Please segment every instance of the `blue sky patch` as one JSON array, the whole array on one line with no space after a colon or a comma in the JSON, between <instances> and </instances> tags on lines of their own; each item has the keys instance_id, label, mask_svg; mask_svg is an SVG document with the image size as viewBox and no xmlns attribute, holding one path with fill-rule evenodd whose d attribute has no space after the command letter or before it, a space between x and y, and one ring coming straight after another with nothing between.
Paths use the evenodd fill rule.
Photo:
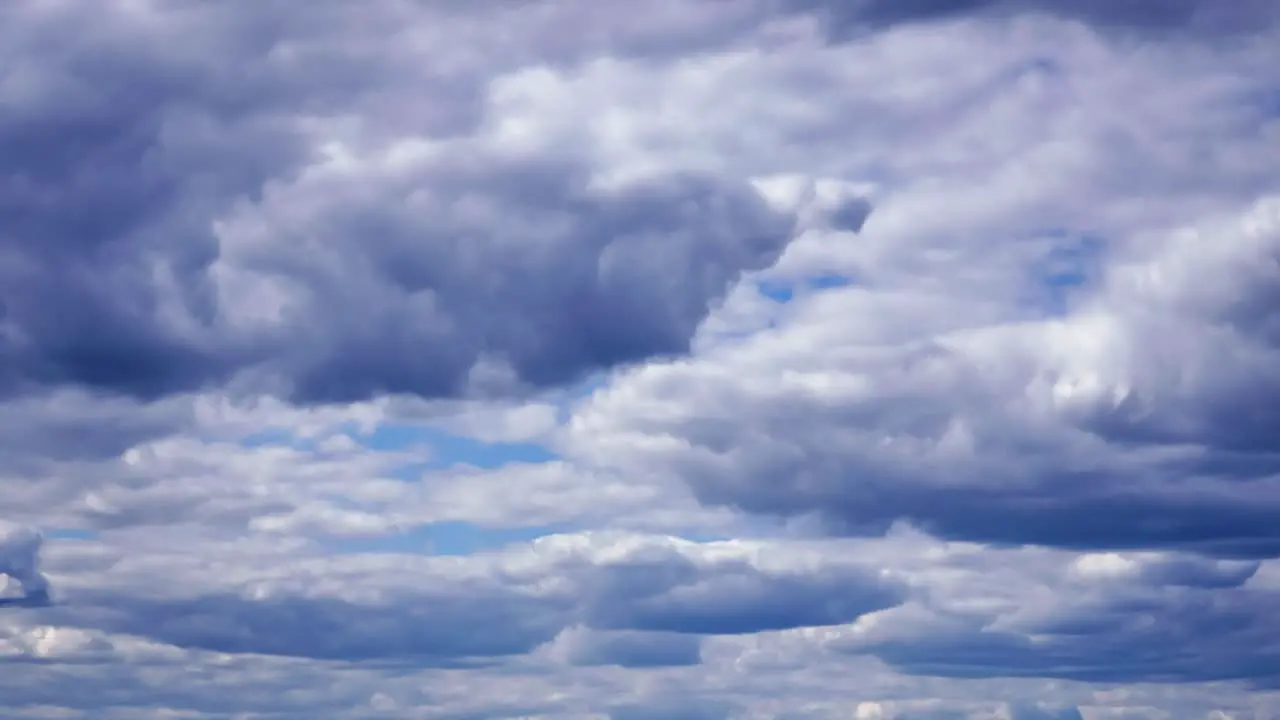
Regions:
<instances>
[{"instance_id":1,"label":"blue sky patch","mask_svg":"<svg viewBox=\"0 0 1280 720\"><path fill-rule=\"evenodd\" d=\"M374 538L346 539L325 543L330 551L344 553L394 553L423 554L447 556L466 556L480 551L491 550L549 535L569 531L569 527L552 525L509 528L488 528L465 522L450 521L428 524L396 533Z\"/></svg>"},{"instance_id":2,"label":"blue sky patch","mask_svg":"<svg viewBox=\"0 0 1280 720\"><path fill-rule=\"evenodd\" d=\"M380 451L404 451L419 447L429 450L430 456L421 463L415 463L415 468L422 470L444 469L457 465L468 465L484 469L494 469L512 463L541 463L559 459L557 455L540 444L523 442L489 442L421 425L390 424L379 426L372 434L352 436L368 449Z\"/></svg>"},{"instance_id":3,"label":"blue sky patch","mask_svg":"<svg viewBox=\"0 0 1280 720\"><path fill-rule=\"evenodd\" d=\"M762 280L757 283L757 288L760 293L771 300L780 304L786 304L792 302L798 293L817 292L845 287L852 285L852 279L846 276L832 273L811 276L798 283L776 280Z\"/></svg>"},{"instance_id":4,"label":"blue sky patch","mask_svg":"<svg viewBox=\"0 0 1280 720\"><path fill-rule=\"evenodd\" d=\"M1098 277L1106 247L1105 239L1087 234L1073 234L1063 230L1053 230L1043 235L1056 243L1043 258L1031 267L1031 278L1040 309L1053 315L1060 315L1067 312L1074 296Z\"/></svg>"},{"instance_id":5,"label":"blue sky patch","mask_svg":"<svg viewBox=\"0 0 1280 720\"><path fill-rule=\"evenodd\" d=\"M316 444L313 439L296 436L293 431L280 427L270 427L249 434L239 439L239 445L248 448L258 448L272 446L282 446L300 449L314 449Z\"/></svg>"}]
</instances>

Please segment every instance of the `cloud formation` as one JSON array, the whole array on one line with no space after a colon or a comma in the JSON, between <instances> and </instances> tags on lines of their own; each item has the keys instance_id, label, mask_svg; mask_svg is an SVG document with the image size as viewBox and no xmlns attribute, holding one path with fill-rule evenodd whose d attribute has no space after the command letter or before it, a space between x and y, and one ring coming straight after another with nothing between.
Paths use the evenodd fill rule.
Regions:
<instances>
[{"instance_id":1,"label":"cloud formation","mask_svg":"<svg viewBox=\"0 0 1280 720\"><path fill-rule=\"evenodd\" d=\"M301 401L351 401L391 392L443 397L513 384L547 388L612 366L685 351L696 325L739 274L771 265L791 238L793 219L767 205L743 178L671 171L620 185L602 185L595 160L564 144L532 144L494 112L492 90L473 84L480 106L471 127L439 126L432 109L454 102L448 92L383 120L378 93L402 90L394 65L442 62L407 36L388 46L377 33L397 21L395 4L381 3L367 16L328 2L302 15L270 3L252 10L141 5L19 3L5 10L6 64L27 68L11 84L11 110L0 130L4 182L0 391L11 397L50 387L75 386L148 398L241 382Z\"/></svg>"},{"instance_id":2,"label":"cloud formation","mask_svg":"<svg viewBox=\"0 0 1280 720\"><path fill-rule=\"evenodd\" d=\"M49 584L39 567L39 554L42 542L41 536L25 528L8 526L0 523L0 581L8 581L0 587L0 606L38 606L49 602Z\"/></svg>"},{"instance_id":3,"label":"cloud formation","mask_svg":"<svg viewBox=\"0 0 1280 720\"><path fill-rule=\"evenodd\" d=\"M1097 288L1068 315L1033 321L1011 319L978 327L907 330L905 303L935 303L935 297L901 298L854 287L813 305L811 312L860 317L904 315L894 327L838 328L798 324L705 359L645 369L626 379L633 387L601 398L578 422L583 445L603 445L611 463L659 464L635 469L685 477L702 499L765 514L816 515L838 533L880 532L899 519L947 538L1014 544L1031 543L1080 548L1182 547L1223 555L1271 557L1280 554L1278 474L1273 445L1280 346L1274 333L1275 258L1280 250L1280 203L1265 199L1236 217L1228 215L1171 233L1158 252L1113 263ZM817 331L830 349L824 361L802 356ZM766 389L741 378L779 371L784 381ZM656 451L650 436L679 437Z\"/></svg>"},{"instance_id":4,"label":"cloud formation","mask_svg":"<svg viewBox=\"0 0 1280 720\"><path fill-rule=\"evenodd\" d=\"M1280 716L1279 480L1280 309L1280 6L1264 0L1166 2L711 0L467 2L395 0L179 4L155 0L18 0L0 6L0 706L4 718L603 718L1085 720L1270 720Z\"/></svg>"}]
</instances>

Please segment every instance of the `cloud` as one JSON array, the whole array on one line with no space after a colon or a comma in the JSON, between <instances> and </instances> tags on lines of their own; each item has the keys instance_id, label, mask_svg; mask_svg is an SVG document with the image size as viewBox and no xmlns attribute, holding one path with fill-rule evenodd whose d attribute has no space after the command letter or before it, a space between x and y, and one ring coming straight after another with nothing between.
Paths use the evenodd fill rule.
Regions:
<instances>
[{"instance_id":1,"label":"cloud","mask_svg":"<svg viewBox=\"0 0 1280 720\"><path fill-rule=\"evenodd\" d=\"M241 547L242 556L223 546L178 549L188 562L159 558L153 550L133 562L103 553L103 543L50 544L49 570L65 580L63 612L0 618L0 647L10 671L0 675L0 696L20 709L9 716L36 714L23 703L59 705L102 717L129 717L128 705L145 696L152 705L225 716L238 711L299 718L324 707L333 717L588 717L618 711L655 713L724 710L729 714L800 718L847 718L858 704L881 707L880 717L1004 718L1035 707L1052 714L1078 705L1087 717L1147 706L1204 718L1215 709L1247 712L1239 717L1267 717L1267 697L1238 684L1086 685L1025 679L917 680L886 669L877 661L828 649L855 650L827 643L847 637L850 626L703 638L703 663L686 666L561 665L568 657L540 654L466 661L419 657L340 661L178 648L156 640L68 624L73 610L83 621L103 614L86 602L91 592L110 591L109 607L121 611L137 599L207 592L210 587L264 588L291 584L288 591L305 608L305 598L334 592L365 606L381 594L388 606L383 622L394 622L415 597L428 604L431 591L466 585L418 558L301 559L263 545ZM915 590L913 604L931 600L939 615L971 618L976 625L993 614L1039 613L1059 598L1069 606L1079 594L1087 602L1157 585L1141 580L1141 568L1170 560L1162 557L1094 558L1083 562L1073 554L1017 551L995 552L976 546L943 545L915 535L886 540L763 544L748 551L764 569L790 564L816 568L862 556L893 567ZM533 547L498 562L512 587L527 579L553 587L574 573L546 573L530 564ZM929 633L916 616L893 617L892 610L871 617L896 633ZM455 573L469 567L473 578L489 577L482 558L448 559ZM627 543L600 543L593 561L619 562ZM19 645L6 644L9 620L36 624L18 628ZM377 623L349 623L344 634L377 633ZM697 555L722 555L729 547L719 543L699 549ZM557 537L555 555L585 541ZM644 633L606 631L600 635L640 640ZM421 588L393 599L388 587ZM415 621L429 625L447 620L427 614ZM147 573L166 572L164 586ZM405 636L424 631L415 624L404 629ZM230 687L238 690L234 706L226 698ZM1253 646L1233 643L1240 654ZM670 542L649 538L648 547ZM252 574L258 586L240 579Z\"/></svg>"},{"instance_id":2,"label":"cloud","mask_svg":"<svg viewBox=\"0 0 1280 720\"><path fill-rule=\"evenodd\" d=\"M744 633L847 622L902 601L902 587L863 565L833 560L800 568L778 563L779 558L733 543L703 545L661 537L587 534L543 537L526 546L461 558L387 555L297 556L297 550L255 558L240 551L225 558L230 576L212 577L200 570L201 558L173 554L163 566L145 558L134 564L125 554L108 561L110 584L64 587L65 600L49 612L64 625L146 638L182 648L326 659L407 662L430 666L528 653L576 624L592 630L586 637L567 636L570 661L585 664L686 664L697 659L697 642L671 637Z\"/></svg>"},{"instance_id":3,"label":"cloud","mask_svg":"<svg viewBox=\"0 0 1280 720\"><path fill-rule=\"evenodd\" d=\"M696 665L701 662L699 636L686 634L638 631L604 631L581 628L569 628L557 637L556 643L567 662L573 666L584 667L613 665L629 668L672 667Z\"/></svg>"},{"instance_id":4,"label":"cloud","mask_svg":"<svg viewBox=\"0 0 1280 720\"><path fill-rule=\"evenodd\" d=\"M810 693L810 703L847 696L828 683L853 671L848 662L871 655L907 675L962 678L1047 678L1085 682L1162 683L1246 682L1257 688L1274 687L1280 668L1268 649L1276 643L1268 612L1278 598L1270 564L1173 553L1083 554L1043 549L995 550L978 545L942 543L915 533L899 532L885 539L695 543L654 536L593 533L544 537L529 544L467 557L351 554L325 557L298 547L274 549L265 543L211 543L196 551L130 557L126 544L104 553L102 541L63 548L50 559L50 571L69 580L59 591L60 603L36 617L51 630L27 630L15 658L106 661L122 654L159 660L175 652L343 661L356 667L437 669L484 674L483 668L516 668L542 657L587 671L673 672L698 665L708 674L728 672L751 688L726 697L734 702L769 702L796 672L808 679L785 693ZM893 699L905 687L900 679L878 685L867 679L860 691ZM1043 700L1082 702L1061 689ZM953 700L937 707L960 713Z\"/></svg>"},{"instance_id":5,"label":"cloud","mask_svg":"<svg viewBox=\"0 0 1280 720\"><path fill-rule=\"evenodd\" d=\"M638 476L670 474L686 479L701 500L763 514L817 517L836 533L877 533L901 519L942 537L1011 544L1030 543L1079 548L1181 547L1224 555L1270 557L1280 553L1274 518L1280 498L1272 446L1279 351L1275 329L1275 256L1280 250L1280 203L1266 198L1236 214L1224 212L1179 229L1147 236L1110 257L1100 280L1062 317L975 319L941 313L956 302L909 285L897 292L852 286L815 299L790 325L692 360L644 368L593 400L571 426L581 454ZM862 320L836 325L834 316Z\"/></svg>"},{"instance_id":6,"label":"cloud","mask_svg":"<svg viewBox=\"0 0 1280 720\"><path fill-rule=\"evenodd\" d=\"M318 170L313 184L306 175L297 186L268 193L261 208L227 220L224 249L228 282L275 288L288 295L279 320L262 321L287 344L276 360L302 400L354 400L380 392L444 396L462 393L471 373L488 354L517 380L539 387L567 383L593 371L658 355L683 353L712 299L722 295L740 271L770 265L791 237L791 221L771 209L750 187L707 177L670 175L618 190L592 190L589 170L570 158L489 159L481 149L459 149L452 145L423 155L391 178L369 177L362 168ZM385 215L391 197L407 198L408 206ZM365 195L364 207L346 199ZM299 255L300 241L313 249ZM301 294L284 291L298 283ZM324 325L306 320L324 316Z\"/></svg>"},{"instance_id":7,"label":"cloud","mask_svg":"<svg viewBox=\"0 0 1280 720\"><path fill-rule=\"evenodd\" d=\"M1274 614L1280 582L1276 456L1278 212L1274 3L795 0L600 2L343 2L220 4L16 0L0 13L0 359L0 715L5 717L538 718L944 718L1021 720L1146 717L1265 720L1280 715Z\"/></svg>"},{"instance_id":8,"label":"cloud","mask_svg":"<svg viewBox=\"0 0 1280 720\"><path fill-rule=\"evenodd\" d=\"M1275 656L1275 629L1265 610L1277 602L1275 588L1251 582L1261 565L1257 562L1215 560L1193 555L1161 554L1071 554L1038 550L961 552L933 566L907 572L917 590L909 602L861 620L829 642L831 648L846 652L868 653L910 674L955 677L1017 676L1125 683L1178 683L1244 680L1259 688L1275 688L1280 680L1280 657Z\"/></svg>"},{"instance_id":9,"label":"cloud","mask_svg":"<svg viewBox=\"0 0 1280 720\"><path fill-rule=\"evenodd\" d=\"M378 93L425 87L403 65L435 62L411 36L383 43L383 28L404 21L405 6L382 2L359 14L327 2L304 16L269 6L247 9L19 4L6 10L7 65L25 67L0 133L6 183L2 263L0 392L10 396L69 386L149 398L240 382L306 402L361 399L394 392L446 398L477 387L552 386L604 368L685 351L695 327L741 272L769 266L790 240L793 220L767 206L743 179L661 169L647 181L601 188L592 159L545 138L522 136L486 106L484 85L469 87L480 103L475 122L440 126L438 114L468 103L442 83L431 98L383 118ZM408 18L419 26L436 20L425 14ZM59 50L43 40L56 27Z\"/></svg>"},{"instance_id":10,"label":"cloud","mask_svg":"<svg viewBox=\"0 0 1280 720\"><path fill-rule=\"evenodd\" d=\"M1011 720L1082 720L1083 716L1078 708L1074 707L1066 708L1048 706L1041 704L1033 704L1029 703L1013 707Z\"/></svg>"},{"instance_id":11,"label":"cloud","mask_svg":"<svg viewBox=\"0 0 1280 720\"><path fill-rule=\"evenodd\" d=\"M654 549L629 554L627 563L608 563L592 581L592 597L586 609L588 623L596 627L612 629L628 628L663 632L707 634L737 634L846 623L866 613L897 604L902 598L901 591L890 578L879 578L857 565L825 567L820 573L798 569L763 573L748 560L725 558L709 566L681 553Z\"/></svg>"},{"instance_id":12,"label":"cloud","mask_svg":"<svg viewBox=\"0 0 1280 720\"><path fill-rule=\"evenodd\" d=\"M654 700L649 703L622 706L612 709L609 714L610 720L656 720L660 718L675 720L723 720L730 717L734 707L726 703L707 700L687 699L682 701L662 700Z\"/></svg>"},{"instance_id":13,"label":"cloud","mask_svg":"<svg viewBox=\"0 0 1280 720\"><path fill-rule=\"evenodd\" d=\"M49 584L39 567L39 554L43 537L29 529L9 526L0 523L0 580L9 580L18 585L17 589L0 585L0 606L38 606L49 602Z\"/></svg>"},{"instance_id":14,"label":"cloud","mask_svg":"<svg viewBox=\"0 0 1280 720\"><path fill-rule=\"evenodd\" d=\"M1155 33L1177 32L1198 35L1214 35L1248 32L1276 23L1280 16L1273 4L1263 0L1245 0L1235 3L1220 3L1209 0L1167 0L1155 3L1142 0L1035 0L1031 2L1014 2L1007 0L867 0L840 3L827 0L781 0L781 6L793 11L816 13L830 24L835 31L845 33L857 28L870 28L898 23L935 20L971 15L997 16L1017 13L1044 12L1109 28Z\"/></svg>"},{"instance_id":15,"label":"cloud","mask_svg":"<svg viewBox=\"0 0 1280 720\"><path fill-rule=\"evenodd\" d=\"M144 404L117 397L96 397L73 390L38 395L0 404L0 445L8 457L7 467L12 471L32 470L40 460L51 458L92 461L110 459L147 440L190 428L194 420L191 405L185 398L176 398L167 402Z\"/></svg>"}]
</instances>

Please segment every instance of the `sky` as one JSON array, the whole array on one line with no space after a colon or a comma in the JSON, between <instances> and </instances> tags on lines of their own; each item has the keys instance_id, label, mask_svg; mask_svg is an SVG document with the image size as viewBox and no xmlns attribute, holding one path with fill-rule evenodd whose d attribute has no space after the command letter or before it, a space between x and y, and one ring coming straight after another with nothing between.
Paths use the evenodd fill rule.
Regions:
<instances>
[{"instance_id":1,"label":"sky","mask_svg":"<svg viewBox=\"0 0 1280 720\"><path fill-rule=\"evenodd\" d=\"M770 720L1275 720L1280 717L1280 20L1275 0L8 0L0 5L0 717L11 718Z\"/></svg>"}]
</instances>

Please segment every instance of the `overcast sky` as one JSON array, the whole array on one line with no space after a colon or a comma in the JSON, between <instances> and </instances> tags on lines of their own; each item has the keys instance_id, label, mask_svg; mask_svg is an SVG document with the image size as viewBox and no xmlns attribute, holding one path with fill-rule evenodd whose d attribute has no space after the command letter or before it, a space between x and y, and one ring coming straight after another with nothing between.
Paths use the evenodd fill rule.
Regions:
<instances>
[{"instance_id":1,"label":"overcast sky","mask_svg":"<svg viewBox=\"0 0 1280 720\"><path fill-rule=\"evenodd\" d=\"M8 0L0 4L0 718L759 720L1276 720L1280 714L1280 2L1256 0Z\"/></svg>"}]
</instances>

